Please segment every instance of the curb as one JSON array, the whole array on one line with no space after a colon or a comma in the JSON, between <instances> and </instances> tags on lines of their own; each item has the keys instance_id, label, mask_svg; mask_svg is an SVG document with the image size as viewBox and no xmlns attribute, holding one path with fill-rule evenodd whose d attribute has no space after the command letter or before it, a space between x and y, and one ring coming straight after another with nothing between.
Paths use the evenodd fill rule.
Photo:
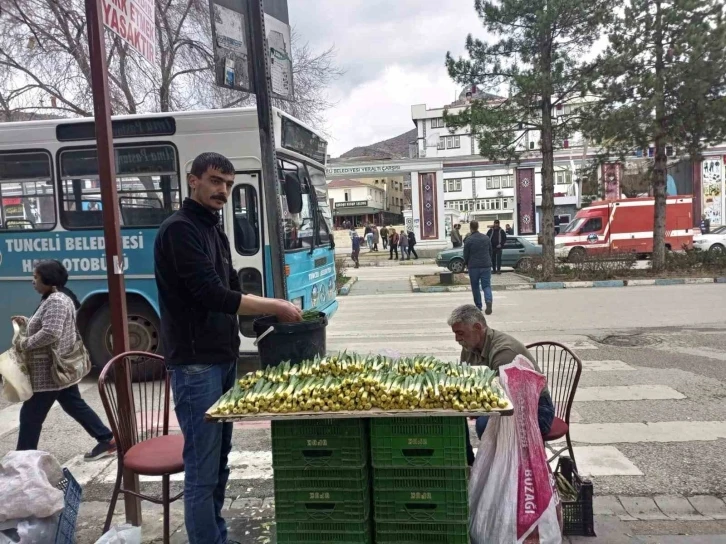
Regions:
<instances>
[{"instance_id":1,"label":"curb","mask_svg":"<svg viewBox=\"0 0 726 544\"><path fill-rule=\"evenodd\" d=\"M338 291L338 295L341 296L345 296L349 294L350 290L355 283L356 283L358 279L357 276L352 276Z\"/></svg>"},{"instance_id":2,"label":"curb","mask_svg":"<svg viewBox=\"0 0 726 544\"><path fill-rule=\"evenodd\" d=\"M546 290L625 287L648 286L692 285L705 284L726 284L726 277L718 277L716 278L669 278L647 279L579 281L567 282L539 282L532 284L527 283L506 285L493 285L492 290L497 291ZM464 285L442 286L420 286L413 275L410 279L413 292L428 293L453 292L460 292L471 291L471 287Z\"/></svg>"},{"instance_id":3,"label":"curb","mask_svg":"<svg viewBox=\"0 0 726 544\"><path fill-rule=\"evenodd\" d=\"M378 260L370 262L359 261L359 267L383 267L402 266L423 265L435 264L435 259L431 259L419 258L420 259L415 259L403 261L390 261L387 259ZM345 266L354 268L355 264L352 260L346 259Z\"/></svg>"}]
</instances>

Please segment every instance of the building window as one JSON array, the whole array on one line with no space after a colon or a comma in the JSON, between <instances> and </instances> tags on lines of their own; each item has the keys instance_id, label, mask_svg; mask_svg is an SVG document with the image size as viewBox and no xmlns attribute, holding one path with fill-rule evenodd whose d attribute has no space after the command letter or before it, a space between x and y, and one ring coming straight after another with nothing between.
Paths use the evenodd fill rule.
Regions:
<instances>
[{"instance_id":1,"label":"building window","mask_svg":"<svg viewBox=\"0 0 726 544\"><path fill-rule=\"evenodd\" d=\"M346 189L345 191L344 189L344 201L348 202L349 201L351 200L351 191Z\"/></svg>"},{"instance_id":2,"label":"building window","mask_svg":"<svg viewBox=\"0 0 726 544\"><path fill-rule=\"evenodd\" d=\"M462 189L462 179L450 179L445 181L444 188L445 192L460 192Z\"/></svg>"},{"instance_id":3,"label":"building window","mask_svg":"<svg viewBox=\"0 0 726 544\"><path fill-rule=\"evenodd\" d=\"M506 176L502 176L502 182L501 187L502 189L507 188L513 188L514 176L512 175L508 175Z\"/></svg>"},{"instance_id":4,"label":"building window","mask_svg":"<svg viewBox=\"0 0 726 544\"><path fill-rule=\"evenodd\" d=\"M444 128L445 126L444 120L441 116L441 118L435 118L431 119L431 128Z\"/></svg>"},{"instance_id":5,"label":"building window","mask_svg":"<svg viewBox=\"0 0 726 544\"><path fill-rule=\"evenodd\" d=\"M440 137L437 145L437 149L439 150L443 150L447 147L445 147L446 137Z\"/></svg>"},{"instance_id":6,"label":"building window","mask_svg":"<svg viewBox=\"0 0 726 544\"><path fill-rule=\"evenodd\" d=\"M446 139L446 148L449 149L460 148L460 137L458 136L447 136Z\"/></svg>"},{"instance_id":7,"label":"building window","mask_svg":"<svg viewBox=\"0 0 726 544\"><path fill-rule=\"evenodd\" d=\"M486 188L489 189L499 189L501 185L500 178L500 176L488 176L490 177L486 177Z\"/></svg>"},{"instance_id":8,"label":"building window","mask_svg":"<svg viewBox=\"0 0 726 544\"><path fill-rule=\"evenodd\" d=\"M570 170L561 170L555 172L555 185L570 185L572 182L572 176Z\"/></svg>"}]
</instances>

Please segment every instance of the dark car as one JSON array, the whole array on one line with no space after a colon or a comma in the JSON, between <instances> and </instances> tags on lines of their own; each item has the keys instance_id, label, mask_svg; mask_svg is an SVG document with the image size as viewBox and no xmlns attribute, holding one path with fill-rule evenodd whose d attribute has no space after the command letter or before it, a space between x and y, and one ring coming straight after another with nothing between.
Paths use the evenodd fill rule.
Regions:
<instances>
[{"instance_id":1,"label":"dark car","mask_svg":"<svg viewBox=\"0 0 726 544\"><path fill-rule=\"evenodd\" d=\"M530 242L525 238L521 237L510 236L507 239L502 252L502 266L512 267L516 269L522 269L527 267L533 257L541 256L542 252L541 246L535 245ZM436 256L436 265L448 268L451 272L458 273L463 272L465 268L463 257L463 247L461 248L455 248L442 251Z\"/></svg>"}]
</instances>

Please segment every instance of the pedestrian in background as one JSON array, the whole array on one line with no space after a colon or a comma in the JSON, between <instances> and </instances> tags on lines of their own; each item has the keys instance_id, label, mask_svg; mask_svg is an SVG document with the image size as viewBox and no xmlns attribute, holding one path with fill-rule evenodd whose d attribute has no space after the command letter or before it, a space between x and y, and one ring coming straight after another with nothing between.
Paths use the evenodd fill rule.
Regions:
<instances>
[{"instance_id":1,"label":"pedestrian in background","mask_svg":"<svg viewBox=\"0 0 726 544\"><path fill-rule=\"evenodd\" d=\"M508 235L514 235L514 233L512 227L508 224L506 224L505 229L505 233Z\"/></svg>"},{"instance_id":2,"label":"pedestrian in background","mask_svg":"<svg viewBox=\"0 0 726 544\"><path fill-rule=\"evenodd\" d=\"M409 246L408 243L408 237L405 230L401 230L399 237L399 245L401 253L401 261L410 259L410 255L408 251Z\"/></svg>"},{"instance_id":3,"label":"pedestrian in background","mask_svg":"<svg viewBox=\"0 0 726 544\"><path fill-rule=\"evenodd\" d=\"M417 244L416 238L413 232L409 230L408 235L408 249L409 259L411 254L413 254L415 259L418 259L418 256L416 250L415 252L415 248L416 242Z\"/></svg>"},{"instance_id":4,"label":"pedestrian in background","mask_svg":"<svg viewBox=\"0 0 726 544\"><path fill-rule=\"evenodd\" d=\"M54 381L51 368L54 363L51 347L62 357L72 354L79 335L76 323L76 311L80 305L75 295L66 286L68 275L66 268L57 260L38 262L33 275L33 287L41 296L41 302L31 318L17 316L12 318L19 326L27 326L27 335L16 347L27 362L33 393L32 397L23 403L20 412L20 421L17 450L37 450L44 422L56 399L64 411L79 423L89 435L97 441L96 446L83 456L86 461L95 460L114 453L116 448L112 432L82 398L77 384L60 388Z\"/></svg>"},{"instance_id":5,"label":"pedestrian in background","mask_svg":"<svg viewBox=\"0 0 726 544\"><path fill-rule=\"evenodd\" d=\"M482 311L481 291L484 291L486 307L485 313L489 316L492 312L493 299L491 285L492 259L492 244L489 237L479 232L479 226L478 221L470 221L470 233L464 244L463 257L468 270L475 306Z\"/></svg>"},{"instance_id":6,"label":"pedestrian in background","mask_svg":"<svg viewBox=\"0 0 726 544\"><path fill-rule=\"evenodd\" d=\"M380 241L380 236L379 231L375 223L372 227L373 239L373 251L377 252L378 250L378 245Z\"/></svg>"},{"instance_id":7,"label":"pedestrian in background","mask_svg":"<svg viewBox=\"0 0 726 544\"><path fill-rule=\"evenodd\" d=\"M373 233L372 228L370 224L367 224L364 230L364 236L368 249L371 250L373 249Z\"/></svg>"},{"instance_id":8,"label":"pedestrian in background","mask_svg":"<svg viewBox=\"0 0 726 544\"><path fill-rule=\"evenodd\" d=\"M495 220L492 228L487 233L487 235L490 239L492 243L492 272L496 274L501 274L501 269L502 253L507 237L505 231L501 229L499 220Z\"/></svg>"},{"instance_id":9,"label":"pedestrian in background","mask_svg":"<svg viewBox=\"0 0 726 544\"><path fill-rule=\"evenodd\" d=\"M355 230L351 230L351 237L352 249L351 258L355 264L354 268L359 268L359 258L361 242L361 238L360 237Z\"/></svg>"},{"instance_id":10,"label":"pedestrian in background","mask_svg":"<svg viewBox=\"0 0 726 544\"><path fill-rule=\"evenodd\" d=\"M385 251L388 247L388 239L389 233L388 229L384 224L380 230L380 236L383 246L383 250Z\"/></svg>"},{"instance_id":11,"label":"pedestrian in background","mask_svg":"<svg viewBox=\"0 0 726 544\"><path fill-rule=\"evenodd\" d=\"M463 243L461 235L460 230L461 225L457 223L452 230L451 235L451 239L453 247L455 248L462 247Z\"/></svg>"},{"instance_id":12,"label":"pedestrian in background","mask_svg":"<svg viewBox=\"0 0 726 544\"><path fill-rule=\"evenodd\" d=\"M710 232L710 221L707 217L706 214L703 214L702 217L700 224L700 228L701 234L709 234Z\"/></svg>"},{"instance_id":13,"label":"pedestrian in background","mask_svg":"<svg viewBox=\"0 0 726 544\"><path fill-rule=\"evenodd\" d=\"M389 239L389 251L390 253L389 260L392 260L395 252L396 261L399 257L398 253L399 235L392 226L389 232L390 232Z\"/></svg>"}]
</instances>

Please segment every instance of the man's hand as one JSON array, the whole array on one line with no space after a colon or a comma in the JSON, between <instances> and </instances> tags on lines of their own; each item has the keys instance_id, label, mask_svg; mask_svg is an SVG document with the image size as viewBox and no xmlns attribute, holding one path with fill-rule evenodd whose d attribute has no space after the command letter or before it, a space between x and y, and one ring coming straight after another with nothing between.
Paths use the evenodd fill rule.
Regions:
<instances>
[{"instance_id":1,"label":"man's hand","mask_svg":"<svg viewBox=\"0 0 726 544\"><path fill-rule=\"evenodd\" d=\"M13 316L11 319L13 323L15 323L20 326L26 325L28 321L28 318L23 316Z\"/></svg>"},{"instance_id":2,"label":"man's hand","mask_svg":"<svg viewBox=\"0 0 726 544\"><path fill-rule=\"evenodd\" d=\"M298 322L302 320L302 311L295 305L288 301L280 299L275 299L274 302L273 312L278 318L279 322Z\"/></svg>"}]
</instances>

